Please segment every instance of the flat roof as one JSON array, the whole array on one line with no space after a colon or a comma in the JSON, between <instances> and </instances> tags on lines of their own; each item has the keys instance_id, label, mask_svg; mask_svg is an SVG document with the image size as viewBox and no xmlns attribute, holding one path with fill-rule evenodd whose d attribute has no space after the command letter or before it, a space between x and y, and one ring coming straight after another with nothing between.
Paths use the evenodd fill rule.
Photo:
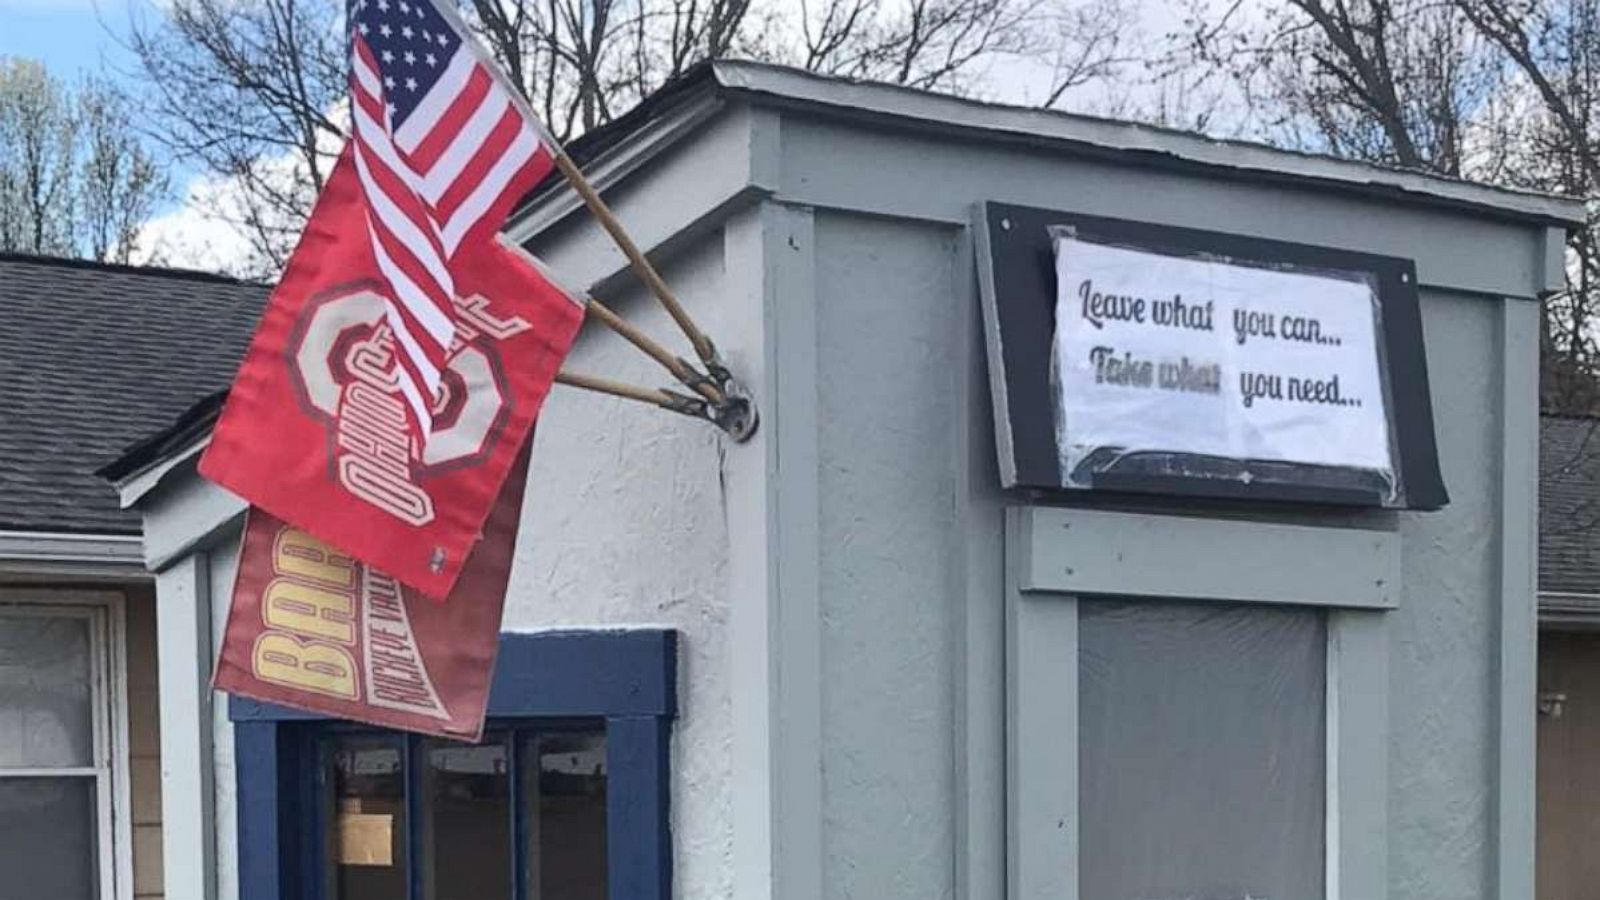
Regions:
<instances>
[{"instance_id":1,"label":"flat roof","mask_svg":"<svg viewBox=\"0 0 1600 900\"><path fill-rule=\"evenodd\" d=\"M930 131L1069 148L1138 165L1226 172L1229 176L1293 182L1330 189L1391 196L1402 201L1476 211L1496 218L1572 228L1587 223L1583 201L1553 194L1493 186L1424 172L1273 147L1249 141L1213 138L1186 131L1065 112L974 100L890 84L849 80L771 64L721 59L695 68L618 119L568 144L579 163L602 156L683 102L708 91L743 97L756 104L800 109L858 119L879 120Z\"/></svg>"}]
</instances>

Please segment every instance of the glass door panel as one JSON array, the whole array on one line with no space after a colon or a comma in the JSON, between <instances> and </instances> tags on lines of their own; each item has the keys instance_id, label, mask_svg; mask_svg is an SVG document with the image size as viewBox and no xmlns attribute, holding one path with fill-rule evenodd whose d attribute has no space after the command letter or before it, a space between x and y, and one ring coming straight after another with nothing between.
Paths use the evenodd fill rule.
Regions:
<instances>
[{"instance_id":1,"label":"glass door panel","mask_svg":"<svg viewBox=\"0 0 1600 900\"><path fill-rule=\"evenodd\" d=\"M10 889L25 897L58 900L97 900L111 891L111 843L109 702L106 696L106 627L103 609L67 604L0 604L0 897Z\"/></svg>"},{"instance_id":2,"label":"glass door panel","mask_svg":"<svg viewBox=\"0 0 1600 900\"><path fill-rule=\"evenodd\" d=\"M607 900L606 808L607 798L606 744L603 734L590 732L549 732L528 737L523 743L523 763L527 882L532 900Z\"/></svg>"},{"instance_id":3,"label":"glass door panel","mask_svg":"<svg viewBox=\"0 0 1600 900\"><path fill-rule=\"evenodd\" d=\"M327 896L336 900L407 900L407 829L404 745L399 738L373 737L341 737L329 744L329 780L332 790L328 832Z\"/></svg>"},{"instance_id":4,"label":"glass door panel","mask_svg":"<svg viewBox=\"0 0 1600 900\"><path fill-rule=\"evenodd\" d=\"M420 858L425 900L494 900L512 897L511 796L507 748L500 740L475 746L435 740L421 742L420 830L421 834Z\"/></svg>"},{"instance_id":5,"label":"glass door panel","mask_svg":"<svg viewBox=\"0 0 1600 900\"><path fill-rule=\"evenodd\" d=\"M337 730L319 738L324 762L323 820L326 824L323 859L323 900L608 900L606 743L603 730L502 726L476 745L385 732Z\"/></svg>"},{"instance_id":6,"label":"glass door panel","mask_svg":"<svg viewBox=\"0 0 1600 900\"><path fill-rule=\"evenodd\" d=\"M99 896L96 783L91 777L22 777L0 780L0 881L0 896L11 896L7 890L20 891L14 896L58 900L89 900Z\"/></svg>"}]
</instances>

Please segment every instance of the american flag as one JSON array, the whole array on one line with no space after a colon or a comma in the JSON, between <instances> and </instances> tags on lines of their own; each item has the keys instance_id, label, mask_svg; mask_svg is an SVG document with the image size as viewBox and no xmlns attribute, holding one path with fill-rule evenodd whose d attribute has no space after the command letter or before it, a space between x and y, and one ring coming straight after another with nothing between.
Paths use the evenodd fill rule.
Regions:
<instances>
[{"instance_id":1,"label":"american flag","mask_svg":"<svg viewBox=\"0 0 1600 900\"><path fill-rule=\"evenodd\" d=\"M351 88L355 159L367 205L366 216L375 260L389 287L387 320L395 337L402 392L416 416L421 439L426 440L439 385L456 332L452 260L465 241L486 239L500 227L516 200L550 171L553 148L542 126L525 115L507 86L470 44L452 11L441 11L432 0L353 0L348 7L351 38Z\"/></svg>"}]
</instances>

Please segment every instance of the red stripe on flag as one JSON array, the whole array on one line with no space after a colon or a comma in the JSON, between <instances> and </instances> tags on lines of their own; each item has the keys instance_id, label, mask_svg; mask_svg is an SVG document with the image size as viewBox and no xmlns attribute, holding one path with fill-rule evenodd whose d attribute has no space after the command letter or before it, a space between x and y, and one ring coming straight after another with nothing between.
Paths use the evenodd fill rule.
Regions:
<instances>
[{"instance_id":1,"label":"red stripe on flag","mask_svg":"<svg viewBox=\"0 0 1600 900\"><path fill-rule=\"evenodd\" d=\"M466 228L459 240L458 247L480 240L492 240L507 218L525 196L532 192L554 167L554 159L549 147L541 142L533 157L518 169L493 201L470 227Z\"/></svg>"},{"instance_id":2,"label":"red stripe on flag","mask_svg":"<svg viewBox=\"0 0 1600 900\"><path fill-rule=\"evenodd\" d=\"M395 305L404 320L406 328L422 351L433 369L442 372L445 367L449 353L449 346L439 343L430 330L418 318L416 314L406 303L396 301ZM373 229L374 235L392 261L414 282L418 282L420 266L386 230L378 227ZM401 354L406 355L405 348L400 347ZM453 303L450 310L453 317Z\"/></svg>"},{"instance_id":3,"label":"red stripe on flag","mask_svg":"<svg viewBox=\"0 0 1600 900\"><path fill-rule=\"evenodd\" d=\"M412 224L426 242L425 247L418 247L418 253L428 248L442 261L446 258L438 234L434 214L412 188L412 182L405 174L393 171L377 152L364 153L363 157L376 185ZM364 152L370 147L363 135L358 134L357 139Z\"/></svg>"},{"instance_id":4,"label":"red stripe on flag","mask_svg":"<svg viewBox=\"0 0 1600 900\"><path fill-rule=\"evenodd\" d=\"M436 220L441 223L448 221L460 205L473 191L509 148L523 127L523 118L513 104L509 106L459 175L438 199L433 208Z\"/></svg>"},{"instance_id":5,"label":"red stripe on flag","mask_svg":"<svg viewBox=\"0 0 1600 900\"><path fill-rule=\"evenodd\" d=\"M480 66L475 66L463 90L452 102L443 115L429 127L428 134L406 158L416 172L425 173L435 164L488 93L493 85L492 77Z\"/></svg>"}]
</instances>

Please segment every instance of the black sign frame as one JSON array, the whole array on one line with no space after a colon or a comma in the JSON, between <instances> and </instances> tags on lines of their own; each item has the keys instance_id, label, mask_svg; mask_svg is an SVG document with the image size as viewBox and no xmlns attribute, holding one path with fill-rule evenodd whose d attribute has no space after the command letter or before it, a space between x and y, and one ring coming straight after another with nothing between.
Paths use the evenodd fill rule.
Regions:
<instances>
[{"instance_id":1,"label":"black sign frame","mask_svg":"<svg viewBox=\"0 0 1600 900\"><path fill-rule=\"evenodd\" d=\"M1388 417L1398 491L1378 491L1370 474L1348 469L1254 460L1242 461L1173 453L1132 454L1094 473L1090 490L1355 506L1435 510L1449 503L1439 466L1414 261L1407 259L1246 236L993 202L976 208L974 226L1002 486L1082 495L1082 488L1064 487L1058 459L1049 375L1056 299L1054 253L1050 226L1069 226L1082 239L1174 255L1222 257L1241 264L1340 273L1363 278L1376 286L1380 311L1380 359L1385 368Z\"/></svg>"}]
</instances>

